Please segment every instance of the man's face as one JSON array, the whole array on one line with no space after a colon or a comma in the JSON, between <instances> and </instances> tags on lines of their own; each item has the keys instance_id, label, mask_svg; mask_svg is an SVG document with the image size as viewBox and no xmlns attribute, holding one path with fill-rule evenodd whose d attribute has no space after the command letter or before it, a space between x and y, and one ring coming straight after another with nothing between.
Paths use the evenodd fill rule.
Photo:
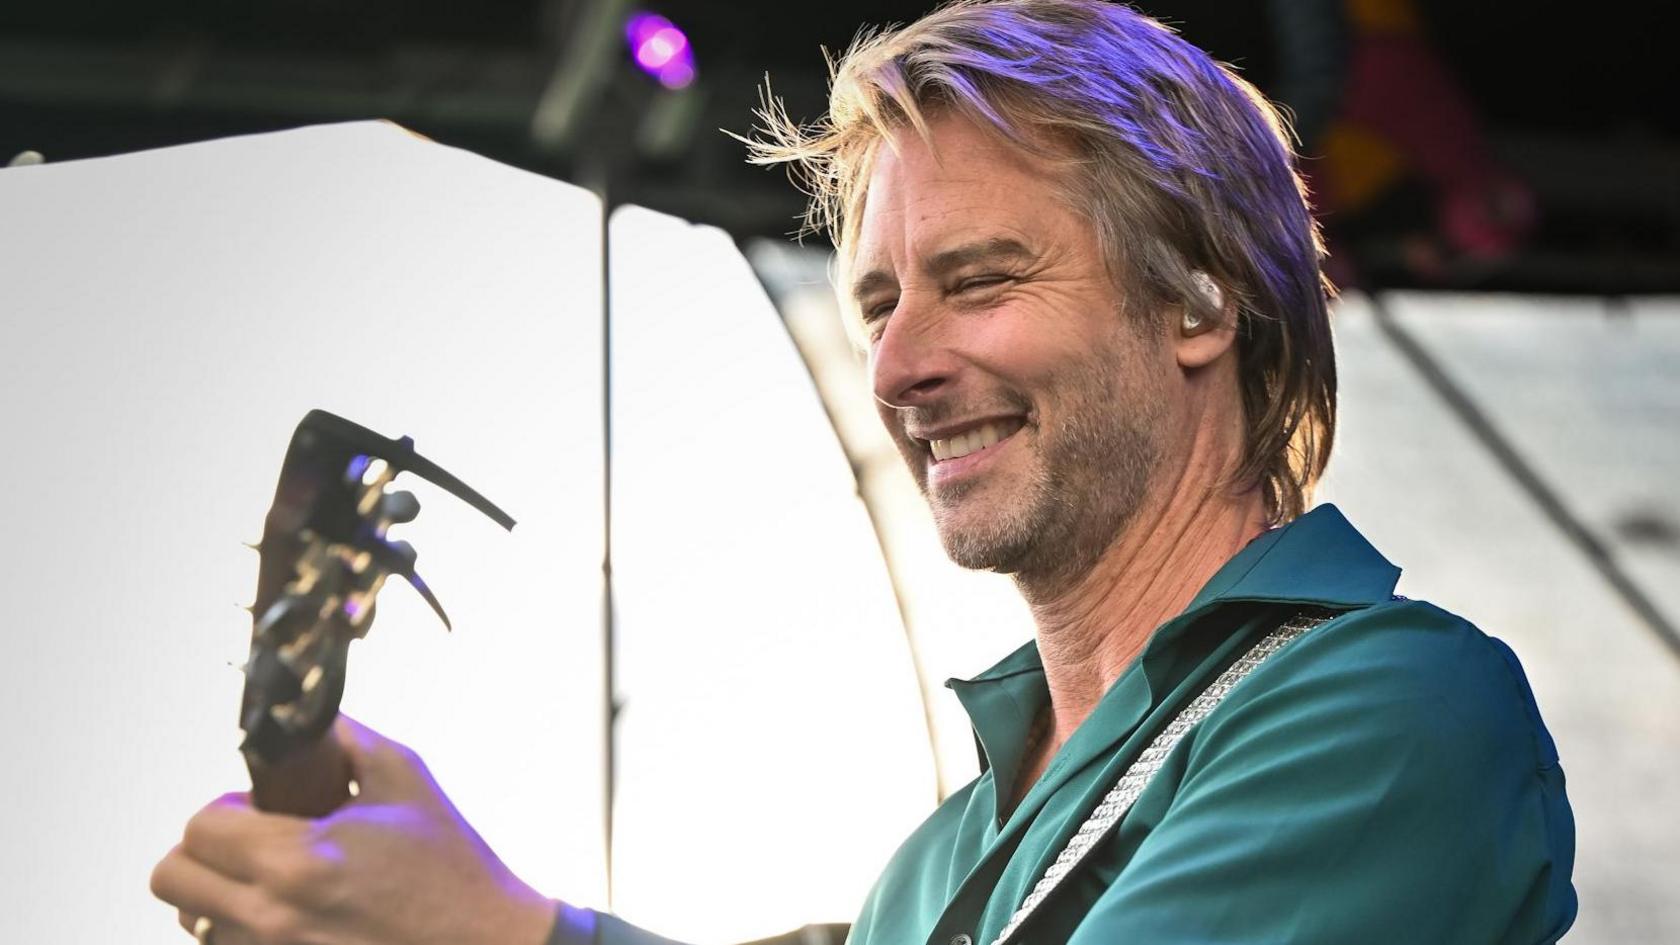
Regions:
<instances>
[{"instance_id":1,"label":"man's face","mask_svg":"<svg viewBox=\"0 0 1680 945\"><path fill-rule=\"evenodd\" d=\"M1069 209L1051 182L1061 171L953 116L932 123L939 158L911 131L897 136L898 152L883 145L871 177L849 276L870 337L870 367L879 412L931 506L946 550L959 564L1052 581L1084 573L1138 510L1162 451L1175 356L1156 323L1125 312L1090 223Z\"/></svg>"}]
</instances>

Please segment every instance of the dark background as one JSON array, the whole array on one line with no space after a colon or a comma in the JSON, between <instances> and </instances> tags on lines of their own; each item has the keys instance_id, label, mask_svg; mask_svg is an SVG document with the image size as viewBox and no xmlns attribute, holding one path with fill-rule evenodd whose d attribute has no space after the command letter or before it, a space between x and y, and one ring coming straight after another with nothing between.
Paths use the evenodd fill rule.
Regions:
<instances>
[{"instance_id":1,"label":"dark background","mask_svg":"<svg viewBox=\"0 0 1680 945\"><path fill-rule=\"evenodd\" d=\"M741 146L716 130L747 131L765 72L796 116L814 118L822 112L826 74L820 48L843 49L861 24L912 20L934 4L867 0L843 4L702 0L650 4L690 34L701 79L683 93L667 93L633 67L618 25L632 6L608 0L243 0L59 0L51 4L0 3L0 161L28 148L59 161L328 121L386 117L438 140L532 170L608 190L615 202L634 202L724 227L739 237L788 235L803 202L781 173L745 166ZM1360 279L1375 285L1419 285L1611 294L1680 290L1680 69L1657 6L1419 1L1427 41L1476 109L1490 152L1531 191L1541 212L1518 251L1491 264L1424 272L1406 261L1405 242L1431 228L1413 185L1402 182L1353 226L1345 251L1360 258ZM1267 89L1277 78L1274 38L1260 2L1145 0L1139 4ZM552 101L577 93L559 126L533 131L546 92Z\"/></svg>"}]
</instances>

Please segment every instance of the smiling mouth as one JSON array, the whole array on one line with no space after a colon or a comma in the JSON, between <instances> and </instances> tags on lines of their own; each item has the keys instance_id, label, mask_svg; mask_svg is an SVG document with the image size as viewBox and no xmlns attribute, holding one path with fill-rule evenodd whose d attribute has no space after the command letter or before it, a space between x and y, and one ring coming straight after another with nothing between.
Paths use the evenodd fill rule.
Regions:
<instances>
[{"instance_id":1,"label":"smiling mouth","mask_svg":"<svg viewBox=\"0 0 1680 945\"><path fill-rule=\"evenodd\" d=\"M1024 421L1019 418L1008 418L986 422L970 430L945 438L926 441L936 463L962 458L990 447L1014 434L1022 428Z\"/></svg>"}]
</instances>

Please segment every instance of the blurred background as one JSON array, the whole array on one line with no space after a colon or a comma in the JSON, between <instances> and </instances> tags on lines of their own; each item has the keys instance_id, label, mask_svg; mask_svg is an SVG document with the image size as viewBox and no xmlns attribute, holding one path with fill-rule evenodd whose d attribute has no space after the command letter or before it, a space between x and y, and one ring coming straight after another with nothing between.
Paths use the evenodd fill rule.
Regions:
<instances>
[{"instance_id":1,"label":"blurred background","mask_svg":"<svg viewBox=\"0 0 1680 945\"><path fill-rule=\"evenodd\" d=\"M846 5L733 2L301 0L8 3L0 11L0 163L64 162L322 123L384 118L445 144L595 193L623 312L650 313L641 334L614 327L623 404L654 390L706 391L714 409L673 417L671 403L617 424L613 541L623 558L616 703L601 738L622 748L604 788L614 839L583 844L551 893L615 909L668 935L723 944L810 922L783 942L835 942L894 839L976 771L965 719L940 681L978 672L1027 637L1031 627L1005 579L957 571L944 560L918 498L876 425L865 382L826 283L828 249L819 234L791 240L803 200L779 173L749 168L725 130L748 133L765 75L797 119L823 113L826 76L821 49L843 50L861 25L911 21L933 4L864 0ZM1577 815L1581 920L1568 942L1680 942L1680 816L1680 354L1680 59L1666 48L1657 5L1452 4L1435 0L1184 1L1136 3L1239 69L1293 114L1343 298L1335 311L1344 424L1324 492L1406 573L1400 591L1460 611L1517 649L1558 742ZM837 574L860 589L846 614L872 626L851 651L764 634L712 649L658 628L723 626L731 589L701 574L670 584L686 559L652 536L685 526L712 537L750 520L734 541L782 547L812 587ZM779 446L828 492L862 508L799 506L801 489L753 495L721 473L674 497L657 474L674 428L743 463L762 463L764 402L784 428L834 431ZM705 803L672 812L665 788L672 765L764 821L756 833L729 822L672 847L675 826ZM803 663L853 674L776 680L780 755L760 758L750 689ZM677 334L657 318L681 310L686 287L728 282L702 324ZM857 798L853 777L897 786L852 809L814 811L800 801L821 786ZM696 352L731 359L727 380ZM609 883L603 843L618 851Z\"/></svg>"},{"instance_id":2,"label":"blurred background","mask_svg":"<svg viewBox=\"0 0 1680 945\"><path fill-rule=\"evenodd\" d=\"M819 47L843 50L861 25L909 21L933 4L884 0L790 6L768 0L682 0L644 7L622 0L489 0L471 5L434 0L258 0L234 5L199 0L8 2L0 10L0 146L62 160L311 123L378 116L509 164L582 183L610 180L614 198L721 227L739 239L785 236L801 202L778 175L743 166L740 146L717 130L746 131L766 73L795 117L816 118L823 110L826 73ZM1680 79L1657 2L1618 4L1609 12L1558 2L1465 5L1436 0L1152 0L1137 5L1231 64L1295 113L1310 176L1341 255L1337 269L1344 283L1604 293L1671 291L1680 286L1680 114L1670 98ZM682 50L646 29L632 50L625 23L641 10L667 16Z\"/></svg>"}]
</instances>

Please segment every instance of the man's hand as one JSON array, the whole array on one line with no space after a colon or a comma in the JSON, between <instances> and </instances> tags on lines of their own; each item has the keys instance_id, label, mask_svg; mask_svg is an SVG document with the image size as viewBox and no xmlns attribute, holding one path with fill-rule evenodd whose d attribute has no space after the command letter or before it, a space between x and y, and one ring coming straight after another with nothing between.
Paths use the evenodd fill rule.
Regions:
<instances>
[{"instance_id":1,"label":"man's hand","mask_svg":"<svg viewBox=\"0 0 1680 945\"><path fill-rule=\"evenodd\" d=\"M255 811L246 793L227 794L208 805L187 823L184 839L155 867L150 884L154 895L179 909L181 925L190 930L201 915L214 921L216 945L489 945L541 945L552 924L555 906L512 874L465 821L437 785L421 760L410 750L341 715L332 734L349 753L360 794L340 810L318 821Z\"/></svg>"}]
</instances>

